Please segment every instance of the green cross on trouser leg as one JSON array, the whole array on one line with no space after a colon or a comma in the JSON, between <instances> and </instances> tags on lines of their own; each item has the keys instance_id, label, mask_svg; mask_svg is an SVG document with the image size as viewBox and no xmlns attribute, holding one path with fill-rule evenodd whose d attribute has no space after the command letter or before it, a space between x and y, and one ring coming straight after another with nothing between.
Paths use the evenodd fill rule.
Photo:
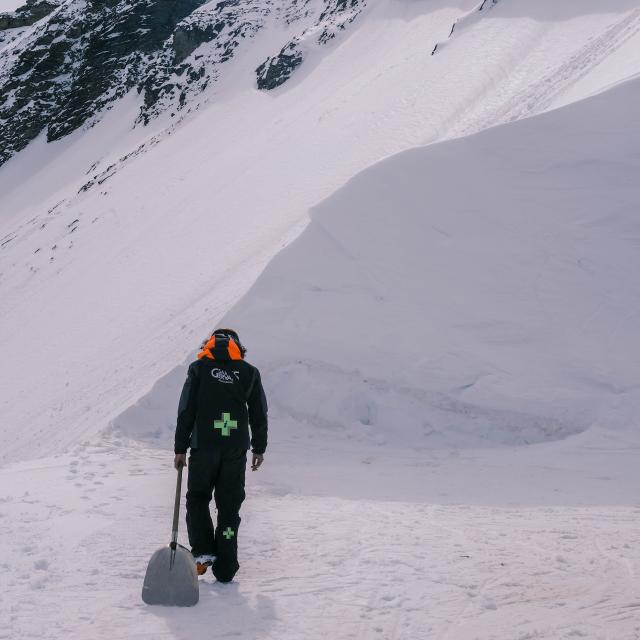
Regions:
<instances>
[{"instance_id":1,"label":"green cross on trouser leg","mask_svg":"<svg viewBox=\"0 0 640 640\"><path fill-rule=\"evenodd\" d=\"M228 413L223 413L221 420L214 420L214 429L221 429L221 436L230 436L231 429L237 429L237 422L231 419L231 415Z\"/></svg>"},{"instance_id":2,"label":"green cross on trouser leg","mask_svg":"<svg viewBox=\"0 0 640 640\"><path fill-rule=\"evenodd\" d=\"M229 527L227 527L227 528L223 533L224 537L228 540L233 537L234 537L235 534L233 530Z\"/></svg>"}]
</instances>

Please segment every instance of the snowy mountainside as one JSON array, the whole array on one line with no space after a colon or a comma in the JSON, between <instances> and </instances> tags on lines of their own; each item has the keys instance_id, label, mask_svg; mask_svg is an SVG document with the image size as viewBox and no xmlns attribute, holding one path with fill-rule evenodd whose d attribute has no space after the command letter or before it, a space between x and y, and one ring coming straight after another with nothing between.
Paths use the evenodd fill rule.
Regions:
<instances>
[{"instance_id":1,"label":"snowy mountainside","mask_svg":"<svg viewBox=\"0 0 640 640\"><path fill-rule=\"evenodd\" d=\"M323 433L335 442L347 439L369 445L406 447L415 451L454 447L514 446L562 439L593 427L636 432L640 407L640 347L636 327L640 312L640 293L637 287L640 191L638 186L640 133L634 125L640 106L640 82L632 81L595 98L538 117L397 155L369 168L312 211L311 223L300 237L272 260L250 291L222 320L253 339L256 360L264 364L277 412L296 431ZM158 382L152 392L114 422L121 432L168 447L173 433L170 398L175 398L186 373L183 365Z\"/></svg>"},{"instance_id":2,"label":"snowy mountainside","mask_svg":"<svg viewBox=\"0 0 640 640\"><path fill-rule=\"evenodd\" d=\"M290 27L272 19L238 46L200 97L188 94L180 117L165 111L132 128L146 105L136 86L95 115L95 127L81 127L51 143L41 134L0 167L0 538L0 639L174 640L201 637L205 628L218 637L272 640L548 639L639 640L638 372L638 130L640 17L636 0L501 0L488 11L476 0L371 0L354 21L348 4L336 19L340 35L318 45L320 10ZM270 444L260 472L249 472L238 540L241 568L233 584L220 585L207 574L200 579L200 603L190 610L144 606L139 597L145 568L152 551L168 542L175 485L171 446L179 388L200 340L220 322L236 325L266 383L270 404ZM259 91L256 70L268 59L267 82L292 77L272 91ZM215 39L192 51L187 64L208 51L216 58ZM188 544L182 516L178 542Z\"/></svg>"},{"instance_id":3,"label":"snowy mountainside","mask_svg":"<svg viewBox=\"0 0 640 640\"><path fill-rule=\"evenodd\" d=\"M192 0L168 3L162 0L145 0L104 2L29 0L26 5L0 18L0 165L44 131L49 142L65 136L79 128L93 126L115 103L133 89L141 95L140 111L131 118L130 126L145 124L163 114L173 117L199 109L202 100L215 98L217 81L235 72L229 62L241 52L256 52L251 81L258 89L273 90L288 81L304 60L309 68L326 54L327 45L356 30L353 23L368 8L366 0L252 0L248 2ZM460 3L464 12L450 21L449 41L437 41L441 34L425 32L433 55L494 11L499 0ZM608 48L619 46L624 35L614 31L602 34ZM258 34L266 31L268 44L264 48L252 42ZM596 0L587 3L595 10L605 13L611 9ZM518 11L517 3L507 3L502 12ZM637 31L632 24L622 20L628 35ZM578 54L584 68L589 69L588 57ZM555 80L554 87L560 90L564 87Z\"/></svg>"},{"instance_id":4,"label":"snowy mountainside","mask_svg":"<svg viewBox=\"0 0 640 640\"><path fill-rule=\"evenodd\" d=\"M593 0L559 6L550 0L501 2L453 36L448 46L432 57L433 44L447 37L454 21L479 9L476 0L371 3L338 37L319 47L287 83L270 92L256 90L256 69L296 34L272 21L225 63L229 73L218 80L215 98L177 125L166 115L132 130L144 100L134 89L111 106L91 129L79 130L49 144L43 134L1 167L0 270L2 374L0 404L8 444L2 456L34 457L92 436L154 386L154 382L184 360L201 338L246 291L271 258L306 226L308 210L368 166L392 154L454 135L537 113L572 91L574 100L633 74L633 66L601 68L611 58L637 45L640 17L636 6L623 0L604 4ZM612 37L607 48L590 46L618 25L619 41ZM37 368L29 360L35 336L41 336ZM555 69L562 71L550 94L546 80ZM306 24L315 24L322 12L317 11ZM200 7L214 12L219 3Z\"/></svg>"},{"instance_id":5,"label":"snowy mountainside","mask_svg":"<svg viewBox=\"0 0 640 640\"><path fill-rule=\"evenodd\" d=\"M270 364L278 401L313 425L315 415L339 425L358 424L385 441L392 424L410 433L415 446L453 437L469 444L526 443L563 437L594 425L637 431L640 412L640 340L636 332L640 313L640 291L638 287L640 226L636 213L640 210L640 131L635 125L640 108L640 82L634 81L596 98L549 114L435 146L405 152L366 170L313 211L311 223L300 238L275 258L227 320L255 337L261 359ZM279 336L286 335L288 356L282 353Z\"/></svg>"},{"instance_id":6,"label":"snowy mountainside","mask_svg":"<svg viewBox=\"0 0 640 640\"><path fill-rule=\"evenodd\" d=\"M183 0L168 3L164 0L102 1L69 0L59 6L44 4L50 14L16 42L8 45L0 53L0 165L45 130L49 142L64 137L81 126L95 124L101 113L133 89L142 94L142 107L136 121L147 123L159 113L195 108L193 99L217 81L226 64L236 53L236 49L271 22L280 26L282 32L320 30L318 44L325 44L358 15L366 4L364 0L292 1L276 2L265 0L207 2L203 0ZM268 89L283 83L302 60L302 54L296 54L296 63L289 64L282 54L275 65L270 59L259 67L258 87ZM5 30L27 25L29 21L21 20L19 10L13 15L7 14ZM279 81L263 79L272 77L277 67ZM270 72L261 71L267 65Z\"/></svg>"},{"instance_id":7,"label":"snowy mountainside","mask_svg":"<svg viewBox=\"0 0 640 640\"><path fill-rule=\"evenodd\" d=\"M580 103L542 116L393 156L365 170L314 210L308 229L271 262L246 297L222 321L237 325L248 344L250 359L261 366L271 399L271 443L263 470L250 476L239 539L242 567L231 590L203 577L200 584L201 603L191 611L156 611L136 603L147 556L168 526L173 476L169 471L175 404L185 368L165 376L94 445L77 445L69 454L8 467L3 474L22 474L18 491L3 487L0 527L14 551L3 575L12 607L0 602L23 638L54 637L59 628L82 637L193 637L215 617L217 634L245 638L449 638L488 640L508 638L581 638L635 640L638 629L638 464L638 287L638 131L634 124L640 98L640 83L635 81ZM45 532L46 549L24 547L25 533ZM75 570L99 559L94 576ZM61 608L58 588L68 595ZM72 525L82 513L83 527Z\"/></svg>"}]
</instances>

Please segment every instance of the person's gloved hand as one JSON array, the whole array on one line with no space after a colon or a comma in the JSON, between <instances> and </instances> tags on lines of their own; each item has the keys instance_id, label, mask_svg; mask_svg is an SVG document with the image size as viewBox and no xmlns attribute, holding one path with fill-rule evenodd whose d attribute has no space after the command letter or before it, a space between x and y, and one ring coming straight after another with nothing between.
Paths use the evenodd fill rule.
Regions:
<instances>
[{"instance_id":1,"label":"person's gloved hand","mask_svg":"<svg viewBox=\"0 0 640 640\"><path fill-rule=\"evenodd\" d=\"M174 466L176 469L180 469L182 467L186 467L187 465L186 458L186 454L176 454L174 460Z\"/></svg>"},{"instance_id":2,"label":"person's gloved hand","mask_svg":"<svg viewBox=\"0 0 640 640\"><path fill-rule=\"evenodd\" d=\"M264 460L264 455L262 454L253 453L252 460L252 464L251 468L253 472L254 471L258 469L262 464Z\"/></svg>"}]
</instances>

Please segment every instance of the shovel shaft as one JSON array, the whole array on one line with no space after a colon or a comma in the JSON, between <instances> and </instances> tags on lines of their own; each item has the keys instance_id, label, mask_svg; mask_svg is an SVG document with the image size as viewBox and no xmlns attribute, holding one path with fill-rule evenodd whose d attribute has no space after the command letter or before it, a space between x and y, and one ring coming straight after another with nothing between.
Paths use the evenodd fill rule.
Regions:
<instances>
[{"instance_id":1,"label":"shovel shaft","mask_svg":"<svg viewBox=\"0 0 640 640\"><path fill-rule=\"evenodd\" d=\"M172 531L171 548L175 549L178 535L179 517L181 490L183 466L178 467L176 491L174 507Z\"/></svg>"}]
</instances>

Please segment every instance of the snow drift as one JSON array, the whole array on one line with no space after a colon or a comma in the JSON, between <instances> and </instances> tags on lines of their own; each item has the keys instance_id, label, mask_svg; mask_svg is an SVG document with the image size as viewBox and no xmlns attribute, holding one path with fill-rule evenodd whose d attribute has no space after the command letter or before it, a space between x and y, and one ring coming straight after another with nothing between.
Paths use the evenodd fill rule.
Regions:
<instances>
[{"instance_id":1,"label":"snow drift","mask_svg":"<svg viewBox=\"0 0 640 640\"><path fill-rule=\"evenodd\" d=\"M366 170L316 208L304 234L274 259L245 298L222 321L239 328L267 372L265 377L278 413L335 439L346 436L411 447L523 444L565 437L595 424L623 428L636 427L640 398L640 340L637 334L640 300L638 285L640 228L636 214L639 208L640 132L634 124L640 107L640 82L635 80L605 94L561 110L462 139L401 153ZM169 415L163 445L171 438L173 406L185 370L178 369L158 384L158 391L115 423L122 426L158 424L159 415Z\"/></svg>"},{"instance_id":2,"label":"snow drift","mask_svg":"<svg viewBox=\"0 0 640 640\"><path fill-rule=\"evenodd\" d=\"M568 434L595 423L636 428L640 406L640 290L636 279L640 269L640 186L640 131L636 125L640 106L640 82L634 81L606 94L559 111L463 139L403 153L366 170L314 210L311 223L301 238L275 258L252 290L225 320L253 337L260 359L268 363L275 398L292 412L312 422L318 417L337 425L359 422L381 437L427 443L431 438L463 435L490 441L527 442ZM527 412L527 417L504 412Z\"/></svg>"}]
</instances>

